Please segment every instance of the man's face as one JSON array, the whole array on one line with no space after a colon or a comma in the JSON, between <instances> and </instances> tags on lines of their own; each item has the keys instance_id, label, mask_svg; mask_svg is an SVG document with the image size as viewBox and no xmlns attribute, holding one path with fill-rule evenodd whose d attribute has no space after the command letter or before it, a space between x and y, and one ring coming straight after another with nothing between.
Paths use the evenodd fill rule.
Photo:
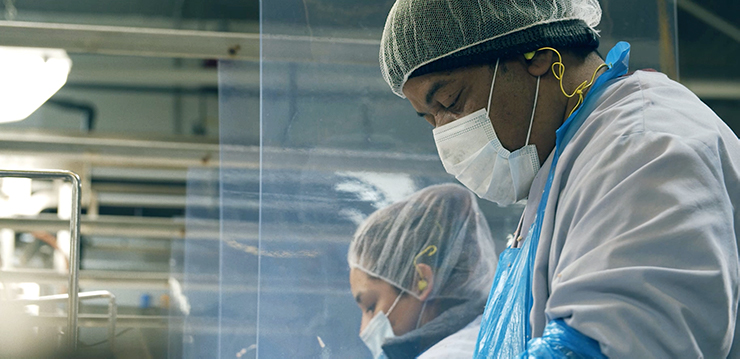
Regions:
<instances>
[{"instance_id":1,"label":"man's face","mask_svg":"<svg viewBox=\"0 0 740 359\"><path fill-rule=\"evenodd\" d=\"M438 72L411 78L404 85L403 92L419 115L435 127L442 126L486 107L491 89L494 66L478 65L458 69L448 72ZM489 116L495 131L503 146L511 152L525 146L534 97L535 80L518 61L502 61L499 66L493 91Z\"/></svg>"}]
</instances>

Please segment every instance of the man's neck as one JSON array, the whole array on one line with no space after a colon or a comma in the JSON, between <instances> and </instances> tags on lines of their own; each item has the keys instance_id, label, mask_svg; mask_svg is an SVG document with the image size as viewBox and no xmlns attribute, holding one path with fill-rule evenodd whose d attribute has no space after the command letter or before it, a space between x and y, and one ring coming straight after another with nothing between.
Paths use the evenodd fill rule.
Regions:
<instances>
[{"instance_id":1,"label":"man's neck","mask_svg":"<svg viewBox=\"0 0 740 359\"><path fill-rule=\"evenodd\" d=\"M594 54L591 54L580 67L575 68L572 74L568 73L570 68L566 67L565 75L566 77L564 85L565 91L571 94L580 85L585 81L592 84L591 79L595 82L597 78L607 70L607 68L600 65L604 64L603 60ZM564 115L563 122L570 116L576 106L580 106L579 102L581 97L577 94L569 99L566 104L566 110ZM591 85L582 91L582 98L584 99L591 88Z\"/></svg>"}]
</instances>

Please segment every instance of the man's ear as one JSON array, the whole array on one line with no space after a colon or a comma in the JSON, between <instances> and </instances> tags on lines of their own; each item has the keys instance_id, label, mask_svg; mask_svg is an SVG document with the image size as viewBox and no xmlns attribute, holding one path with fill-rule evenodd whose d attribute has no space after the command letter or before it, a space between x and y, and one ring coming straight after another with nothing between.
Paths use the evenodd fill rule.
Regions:
<instances>
[{"instance_id":1,"label":"man's ear","mask_svg":"<svg viewBox=\"0 0 740 359\"><path fill-rule=\"evenodd\" d=\"M533 56L529 59L526 58L530 56L521 55L521 58L525 63L527 70L531 75L535 77L544 76L551 68L553 60L554 55L552 51L535 51Z\"/></svg>"},{"instance_id":2,"label":"man's ear","mask_svg":"<svg viewBox=\"0 0 740 359\"><path fill-rule=\"evenodd\" d=\"M420 300L425 301L429 296L433 290L435 286L434 279L434 274L432 269L429 265L422 263L417 264L418 272L421 276L421 278L416 278L415 288L417 291Z\"/></svg>"}]
</instances>

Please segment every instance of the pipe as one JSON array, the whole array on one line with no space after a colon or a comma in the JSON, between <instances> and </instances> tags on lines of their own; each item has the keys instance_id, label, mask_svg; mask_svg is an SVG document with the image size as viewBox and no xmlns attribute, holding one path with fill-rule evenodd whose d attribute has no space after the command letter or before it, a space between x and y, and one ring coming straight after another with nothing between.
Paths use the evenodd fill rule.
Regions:
<instances>
[{"instance_id":1,"label":"pipe","mask_svg":"<svg viewBox=\"0 0 740 359\"><path fill-rule=\"evenodd\" d=\"M740 28L727 21L715 14L707 10L703 7L690 0L678 0L677 4L679 8L687 12L705 23L709 26L719 31L737 42L740 42Z\"/></svg>"},{"instance_id":2,"label":"pipe","mask_svg":"<svg viewBox=\"0 0 740 359\"><path fill-rule=\"evenodd\" d=\"M673 30L675 30L676 12L676 6L675 2L664 0L657 0L659 38L660 58L661 71L665 73L670 78L677 81L679 77L677 46L677 37ZM669 15L669 9L671 12Z\"/></svg>"},{"instance_id":3,"label":"pipe","mask_svg":"<svg viewBox=\"0 0 740 359\"><path fill-rule=\"evenodd\" d=\"M83 131L89 132L93 131L96 123L96 116L97 112L95 106L92 104L88 104L80 102L76 102L71 100L65 100L52 98L52 99L47 100L47 103L66 109L84 112L86 116L82 128Z\"/></svg>"}]
</instances>

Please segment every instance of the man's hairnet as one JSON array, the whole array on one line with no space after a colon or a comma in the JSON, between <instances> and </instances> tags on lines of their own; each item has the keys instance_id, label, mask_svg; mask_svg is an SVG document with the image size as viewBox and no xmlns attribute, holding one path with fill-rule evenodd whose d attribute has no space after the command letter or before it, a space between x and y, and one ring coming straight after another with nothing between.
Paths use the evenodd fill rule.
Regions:
<instances>
[{"instance_id":1,"label":"man's hairnet","mask_svg":"<svg viewBox=\"0 0 740 359\"><path fill-rule=\"evenodd\" d=\"M428 187L399 202L375 212L360 225L350 245L348 256L349 268L357 268L372 276L377 277L418 298L419 289L415 284L419 278L413 261L418 257L417 263L429 264L433 272L433 289L428 299L445 298L468 300L487 297L495 272L497 257L492 237L487 223L477 204L475 196L465 188L453 183ZM437 252L430 256L430 246L436 246Z\"/></svg>"},{"instance_id":2,"label":"man's hairnet","mask_svg":"<svg viewBox=\"0 0 740 359\"><path fill-rule=\"evenodd\" d=\"M381 73L395 94L403 97L402 87L410 77L432 72L470 65L494 62L496 58L529 52L543 46L567 47L578 46L599 47L595 28L600 21L602 12L598 0L397 0L389 13L381 40L380 59Z\"/></svg>"}]
</instances>

